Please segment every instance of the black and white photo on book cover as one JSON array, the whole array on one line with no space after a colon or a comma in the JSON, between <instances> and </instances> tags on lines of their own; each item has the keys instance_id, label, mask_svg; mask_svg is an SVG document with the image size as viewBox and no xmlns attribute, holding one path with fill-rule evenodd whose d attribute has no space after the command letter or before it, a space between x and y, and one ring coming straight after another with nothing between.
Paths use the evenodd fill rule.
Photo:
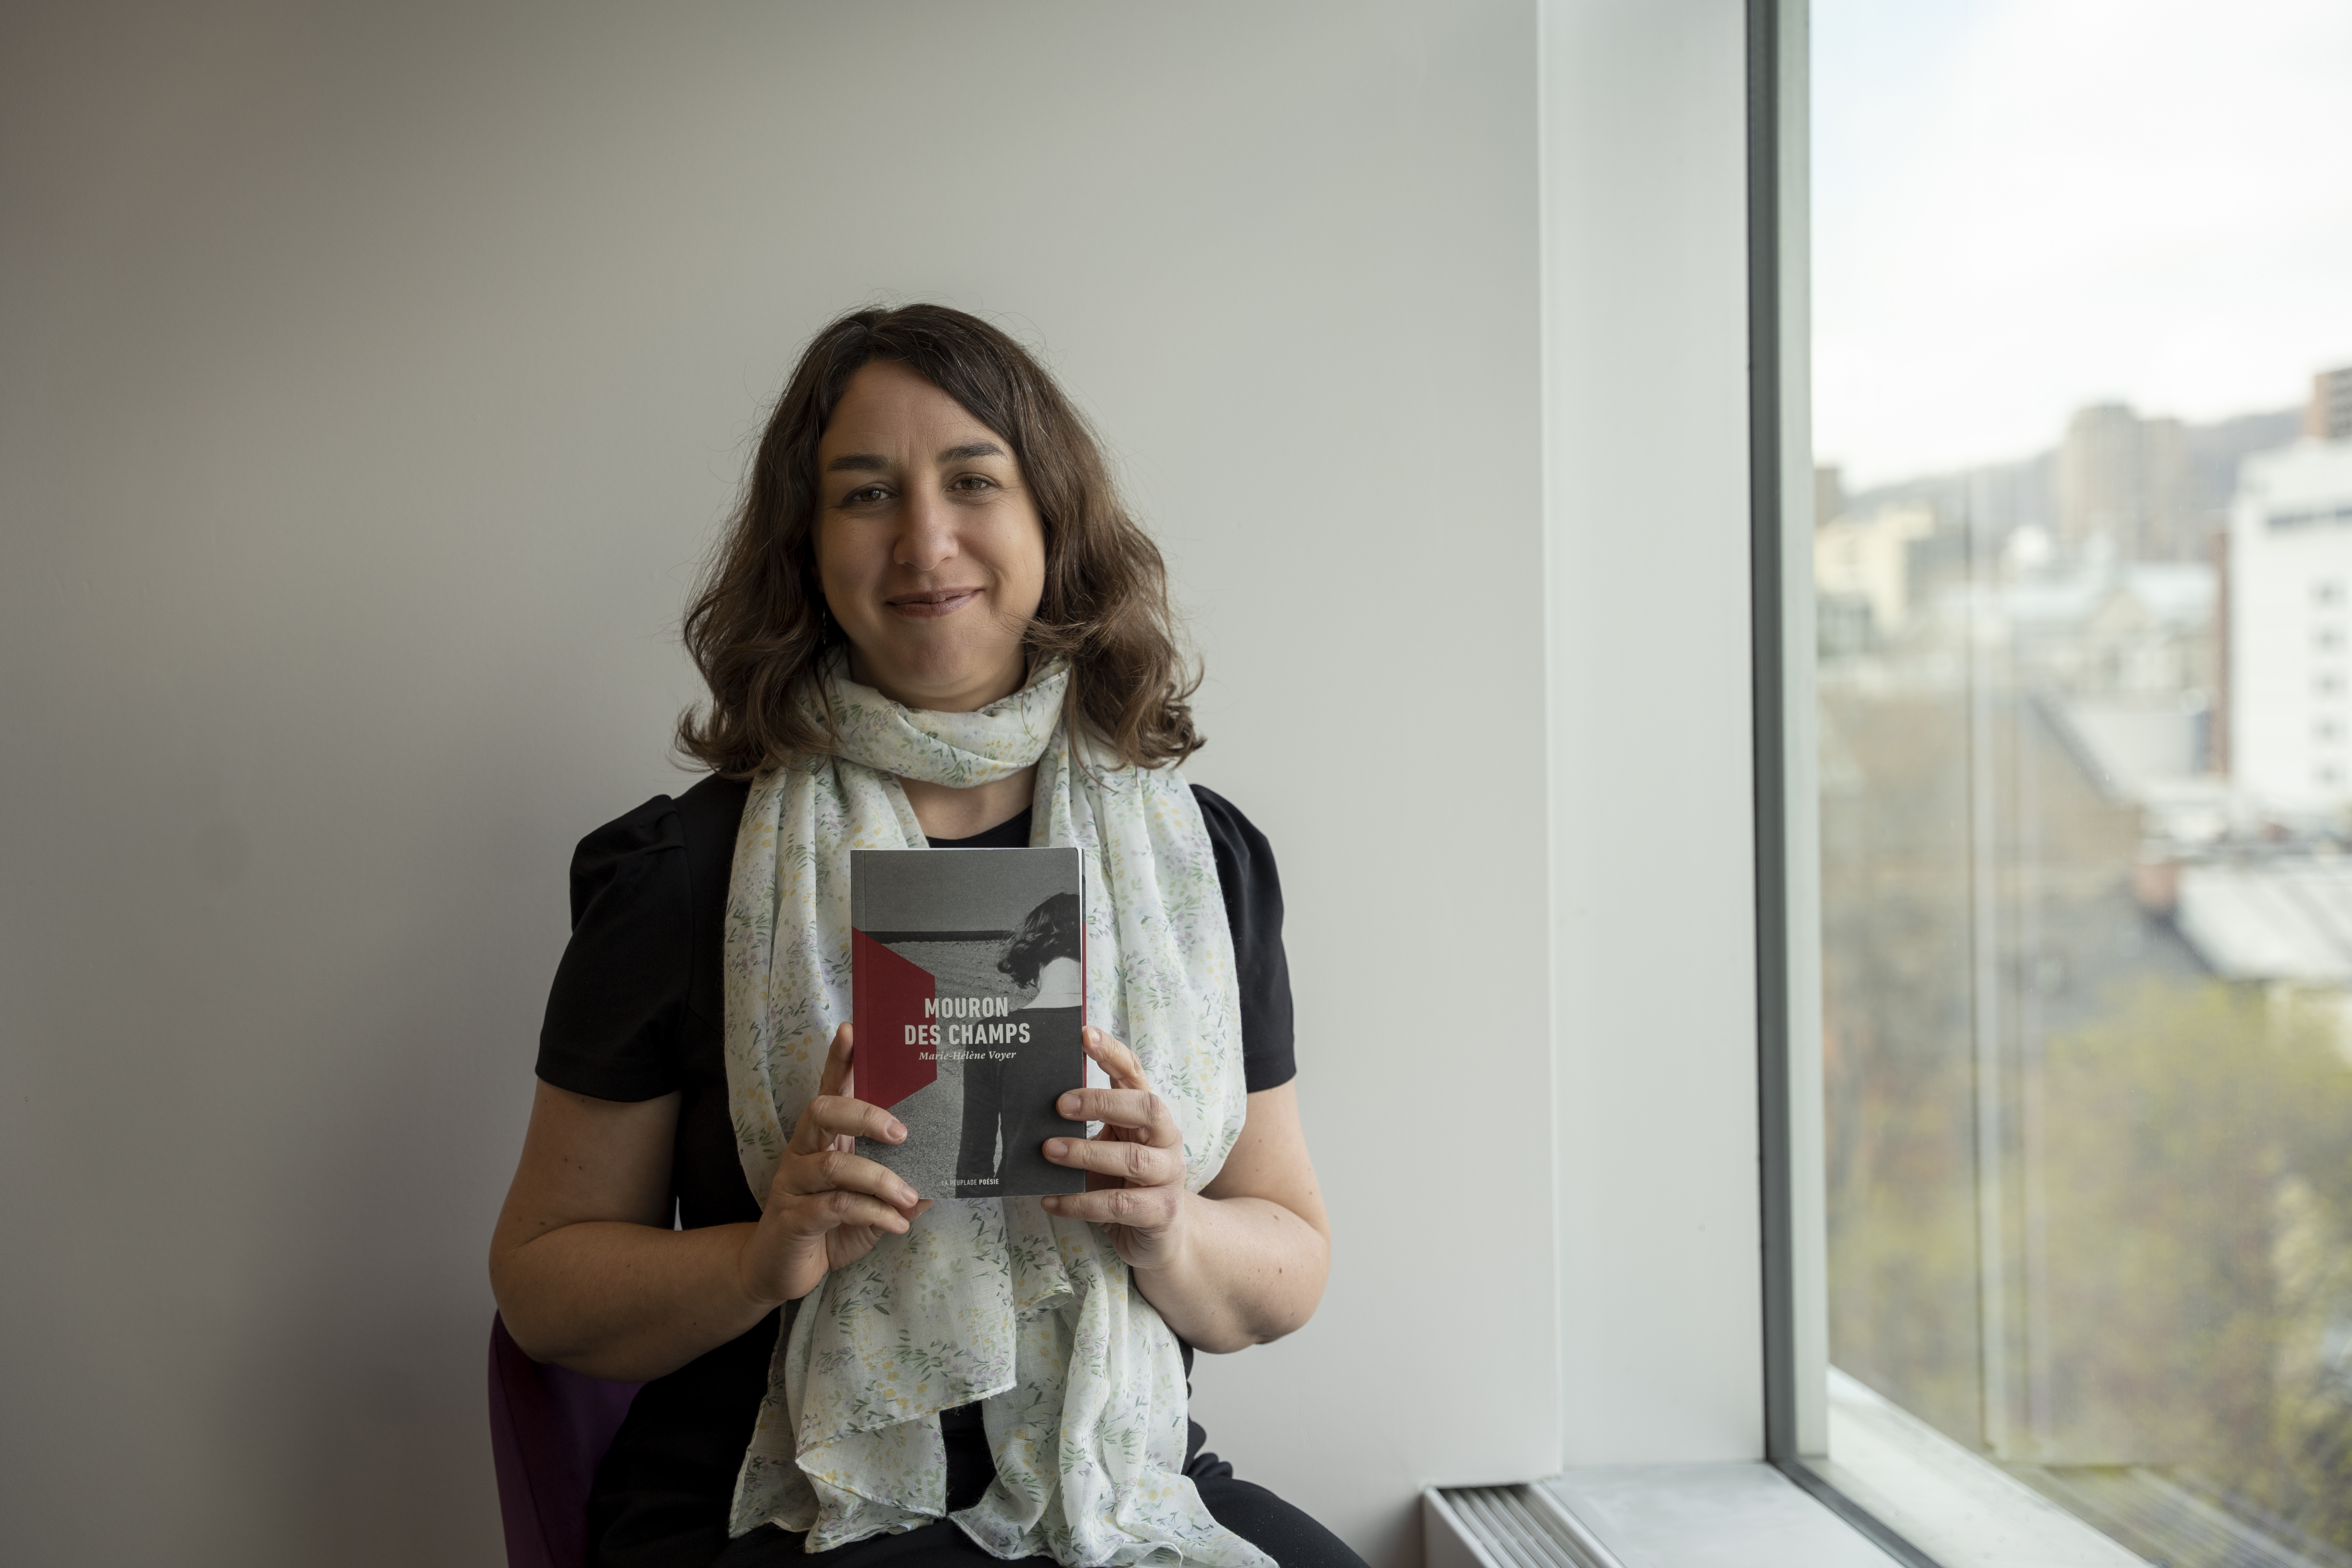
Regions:
<instances>
[{"instance_id":1,"label":"black and white photo on book cover","mask_svg":"<svg viewBox=\"0 0 2352 1568\"><path fill-rule=\"evenodd\" d=\"M1085 1173L1045 1161L1041 1145L1051 1136L1085 1137L1087 1126L1060 1117L1056 1100L1088 1081L1081 1033L1086 1022L1082 858L1077 848L876 849L852 851L853 1005L856 1097L891 1111L908 1130L901 1145L862 1141L859 1151L903 1176L923 1196L975 1198L1082 1192Z\"/></svg>"}]
</instances>

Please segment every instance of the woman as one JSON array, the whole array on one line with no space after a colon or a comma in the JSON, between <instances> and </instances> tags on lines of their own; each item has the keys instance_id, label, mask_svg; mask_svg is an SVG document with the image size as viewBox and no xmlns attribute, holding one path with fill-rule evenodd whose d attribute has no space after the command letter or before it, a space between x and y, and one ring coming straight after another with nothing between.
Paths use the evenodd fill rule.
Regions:
<instances>
[{"instance_id":1,"label":"woman","mask_svg":"<svg viewBox=\"0 0 2352 1568\"><path fill-rule=\"evenodd\" d=\"M1048 376L1006 336L960 311L921 306L845 316L813 341L762 435L740 510L686 631L713 700L681 722L681 747L713 771L678 799L659 798L584 839L572 867L574 932L551 995L525 1150L491 1247L492 1284L510 1332L535 1357L645 1387L600 1471L590 1511L598 1564L778 1563L818 1551L846 1565L1009 1559L1063 1564L1357 1563L1328 1531L1205 1455L1182 1410L1192 1346L1223 1352L1284 1335L1312 1314L1328 1272L1328 1228L1296 1113L1278 888L1264 838L1224 801L1184 785L1173 768L1197 746L1156 549L1118 507L1096 444ZM1103 1134L1046 1140L1045 1159L1088 1173L1084 1194L962 1204L919 1193L854 1148L906 1135L888 1112L858 1100L847 982L847 847L888 847L1076 844L1087 850L1090 1056L1108 1085L1069 1088L1057 1108Z\"/></svg>"},{"instance_id":2,"label":"woman","mask_svg":"<svg viewBox=\"0 0 2352 1568\"><path fill-rule=\"evenodd\" d=\"M1034 1192L1055 1183L1020 1180L1026 1173L1042 1172L1039 1158L1048 1131L1049 1110L1062 1084L1034 1082L1034 1057L1023 1053L1007 1061L975 1059L963 1063L963 1097L957 1175L958 1195L968 1196L991 1190L989 1184L1007 1180ZM1024 920L995 967L1019 990L1031 993L1018 1013L1058 1012L1068 1016L1063 1029L1075 1032L1082 1004L1080 900L1075 893L1056 893L1041 901Z\"/></svg>"},{"instance_id":3,"label":"woman","mask_svg":"<svg viewBox=\"0 0 2352 1568\"><path fill-rule=\"evenodd\" d=\"M1019 990L1033 992L1023 1008L1075 1006L1080 980L1078 965L1082 955L1079 900L1074 893L1052 894L1033 909L1007 942L1006 950L995 967Z\"/></svg>"}]
</instances>

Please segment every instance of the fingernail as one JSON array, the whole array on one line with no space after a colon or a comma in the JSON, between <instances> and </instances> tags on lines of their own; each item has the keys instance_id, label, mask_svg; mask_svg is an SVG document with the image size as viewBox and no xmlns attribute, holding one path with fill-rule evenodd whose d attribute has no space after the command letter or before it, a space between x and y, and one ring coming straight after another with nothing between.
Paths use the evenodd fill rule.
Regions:
<instances>
[{"instance_id":1,"label":"fingernail","mask_svg":"<svg viewBox=\"0 0 2352 1568\"><path fill-rule=\"evenodd\" d=\"M1074 1093L1064 1095L1057 1103L1057 1108L1065 1118L1075 1118L1079 1109L1078 1097Z\"/></svg>"},{"instance_id":2,"label":"fingernail","mask_svg":"<svg viewBox=\"0 0 2352 1568\"><path fill-rule=\"evenodd\" d=\"M892 1142L902 1141L908 1136L908 1131L904 1125L894 1121L889 1125L887 1131Z\"/></svg>"},{"instance_id":3,"label":"fingernail","mask_svg":"<svg viewBox=\"0 0 2352 1568\"><path fill-rule=\"evenodd\" d=\"M1041 1198L1041 1205L1049 1212L1057 1212L1060 1206L1060 1198L1051 1195L1047 1195Z\"/></svg>"},{"instance_id":4,"label":"fingernail","mask_svg":"<svg viewBox=\"0 0 2352 1568\"><path fill-rule=\"evenodd\" d=\"M911 1186L902 1184L899 1189L900 1195L898 1201L903 1205L910 1205L919 1201L919 1194Z\"/></svg>"},{"instance_id":5,"label":"fingernail","mask_svg":"<svg viewBox=\"0 0 2352 1568\"><path fill-rule=\"evenodd\" d=\"M1066 1141L1059 1139L1047 1140L1044 1150L1049 1158L1059 1159L1066 1155L1067 1149Z\"/></svg>"}]
</instances>

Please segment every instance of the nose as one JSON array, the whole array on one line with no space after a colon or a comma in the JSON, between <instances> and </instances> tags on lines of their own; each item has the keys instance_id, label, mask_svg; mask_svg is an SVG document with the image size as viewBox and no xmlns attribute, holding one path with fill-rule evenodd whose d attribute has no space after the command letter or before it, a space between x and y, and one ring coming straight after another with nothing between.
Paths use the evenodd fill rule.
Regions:
<instances>
[{"instance_id":1,"label":"nose","mask_svg":"<svg viewBox=\"0 0 2352 1568\"><path fill-rule=\"evenodd\" d=\"M893 552L893 562L920 574L930 574L959 552L952 508L936 483L924 483L910 487L901 515L901 527Z\"/></svg>"}]
</instances>

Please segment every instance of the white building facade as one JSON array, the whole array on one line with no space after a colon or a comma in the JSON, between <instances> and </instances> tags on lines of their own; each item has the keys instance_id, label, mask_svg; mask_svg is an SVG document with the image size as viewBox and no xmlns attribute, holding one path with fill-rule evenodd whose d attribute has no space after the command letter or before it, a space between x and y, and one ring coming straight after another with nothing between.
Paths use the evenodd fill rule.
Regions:
<instances>
[{"instance_id":1,"label":"white building facade","mask_svg":"<svg viewBox=\"0 0 2352 1568\"><path fill-rule=\"evenodd\" d=\"M2228 633L2230 765L2233 782L2262 805L2287 812L2327 812L2352 805L2352 442L2307 441L2246 459L2230 522Z\"/></svg>"},{"instance_id":2,"label":"white building facade","mask_svg":"<svg viewBox=\"0 0 2352 1568\"><path fill-rule=\"evenodd\" d=\"M1867 518L1841 517L1821 524L1813 537L1816 593L1823 600L1867 606L1869 637L1886 638L1900 632L1911 611L1910 552L1915 544L1934 533L1935 515L1924 505L1885 507Z\"/></svg>"}]
</instances>

